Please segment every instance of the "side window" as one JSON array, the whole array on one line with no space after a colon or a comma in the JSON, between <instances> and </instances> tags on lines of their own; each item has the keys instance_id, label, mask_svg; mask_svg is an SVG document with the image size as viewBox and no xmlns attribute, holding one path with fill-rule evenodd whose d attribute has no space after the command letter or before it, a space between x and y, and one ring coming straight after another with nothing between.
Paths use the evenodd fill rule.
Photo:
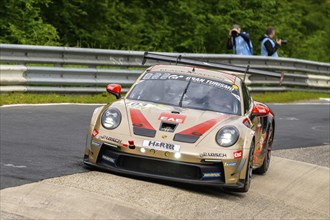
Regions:
<instances>
[{"instance_id":1,"label":"side window","mask_svg":"<svg viewBox=\"0 0 330 220\"><path fill-rule=\"evenodd\" d=\"M243 82L242 87L243 98L244 104L244 113L245 113L249 110L251 102L251 101L250 97L249 92L245 84Z\"/></svg>"}]
</instances>

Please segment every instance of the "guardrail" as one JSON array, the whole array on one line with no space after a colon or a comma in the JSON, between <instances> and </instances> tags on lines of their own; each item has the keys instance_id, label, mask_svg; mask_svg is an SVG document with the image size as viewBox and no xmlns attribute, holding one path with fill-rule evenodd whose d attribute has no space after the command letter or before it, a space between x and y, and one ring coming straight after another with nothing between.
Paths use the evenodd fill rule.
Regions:
<instances>
[{"instance_id":1,"label":"guardrail","mask_svg":"<svg viewBox=\"0 0 330 220\"><path fill-rule=\"evenodd\" d=\"M104 86L109 83L121 83L126 89L131 85L147 66L162 63L148 60L146 64L142 65L144 51L131 51L58 47L42 46L19 45L5 44L0 44L0 69L1 73L0 82L0 92L10 92L14 91L33 92L67 92L65 93L77 92L96 93L105 91ZM329 92L330 86L330 64L289 58L279 58L256 56L246 56L215 54L203 54L181 53L183 57L190 58L212 62L244 66L248 65L252 68L273 70L285 73L285 77L281 87L277 78L248 75L246 81L251 91L272 91L305 90L322 91ZM178 57L179 53L162 53ZM236 73L231 73L241 75Z\"/></svg>"}]
</instances>

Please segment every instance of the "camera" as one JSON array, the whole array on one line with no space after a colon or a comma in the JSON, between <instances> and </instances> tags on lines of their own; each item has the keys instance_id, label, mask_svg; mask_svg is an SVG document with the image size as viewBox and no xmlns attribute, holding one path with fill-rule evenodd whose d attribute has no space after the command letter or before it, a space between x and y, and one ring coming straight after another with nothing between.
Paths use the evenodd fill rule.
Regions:
<instances>
[{"instance_id":1,"label":"camera","mask_svg":"<svg viewBox=\"0 0 330 220\"><path fill-rule=\"evenodd\" d=\"M234 29L231 31L231 36L234 37L238 36L238 32Z\"/></svg>"},{"instance_id":2,"label":"camera","mask_svg":"<svg viewBox=\"0 0 330 220\"><path fill-rule=\"evenodd\" d=\"M282 40L281 43L283 44L287 44L289 42L286 40Z\"/></svg>"}]
</instances>

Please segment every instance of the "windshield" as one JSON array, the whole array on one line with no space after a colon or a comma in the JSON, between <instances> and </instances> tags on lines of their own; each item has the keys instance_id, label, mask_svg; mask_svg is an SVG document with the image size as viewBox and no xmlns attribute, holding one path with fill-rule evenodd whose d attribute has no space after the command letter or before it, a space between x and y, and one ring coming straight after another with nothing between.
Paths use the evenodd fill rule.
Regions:
<instances>
[{"instance_id":1,"label":"windshield","mask_svg":"<svg viewBox=\"0 0 330 220\"><path fill-rule=\"evenodd\" d=\"M238 86L221 81L199 77L189 76L181 74L175 74L160 72L147 72L134 87L128 96L128 99L140 100L182 107L220 112L230 114L240 115L241 113L240 98L238 88Z\"/></svg>"}]
</instances>

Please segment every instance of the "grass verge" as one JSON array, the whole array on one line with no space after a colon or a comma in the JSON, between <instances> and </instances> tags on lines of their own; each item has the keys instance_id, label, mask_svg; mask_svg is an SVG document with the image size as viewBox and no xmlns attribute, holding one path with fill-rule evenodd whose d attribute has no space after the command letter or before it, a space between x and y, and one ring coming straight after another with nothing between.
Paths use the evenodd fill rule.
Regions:
<instances>
[{"instance_id":1,"label":"grass verge","mask_svg":"<svg viewBox=\"0 0 330 220\"><path fill-rule=\"evenodd\" d=\"M17 104L26 104L49 103L107 103L115 100L115 97L109 94L105 93L94 95L74 95L52 94L43 94L21 93L8 93L6 94L1 94L0 97L0 105Z\"/></svg>"},{"instance_id":2,"label":"grass verge","mask_svg":"<svg viewBox=\"0 0 330 220\"><path fill-rule=\"evenodd\" d=\"M264 103L285 103L302 101L313 100L321 98L330 98L330 93L311 92L297 91L290 91L286 92L268 92L264 93L252 94L253 99Z\"/></svg>"},{"instance_id":3,"label":"grass verge","mask_svg":"<svg viewBox=\"0 0 330 220\"><path fill-rule=\"evenodd\" d=\"M17 104L25 104L48 103L107 103L115 100L115 97L109 94L105 93L94 95L73 95L51 94L42 94L20 93L7 93L0 95L0 105ZM323 98L330 98L330 94L328 93L307 92L295 91L289 92L271 92L255 94L252 94L254 100L266 103L282 103L302 101Z\"/></svg>"}]
</instances>

